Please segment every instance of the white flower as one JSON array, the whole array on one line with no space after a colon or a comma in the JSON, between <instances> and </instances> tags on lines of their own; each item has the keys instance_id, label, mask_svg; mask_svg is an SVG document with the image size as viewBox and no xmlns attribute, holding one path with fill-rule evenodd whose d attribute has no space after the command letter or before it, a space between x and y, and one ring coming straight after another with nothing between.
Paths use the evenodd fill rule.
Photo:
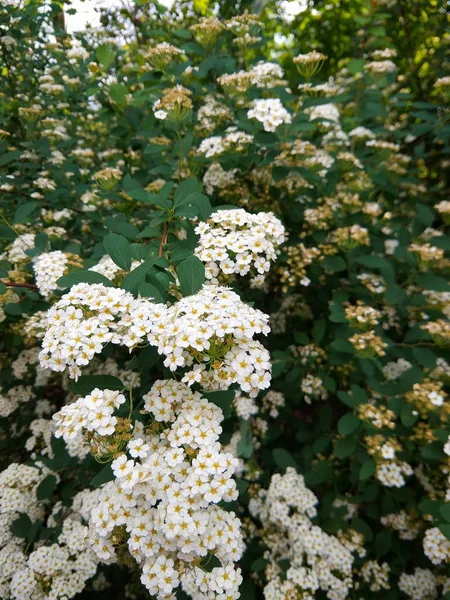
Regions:
<instances>
[{"instance_id":1,"label":"white flower","mask_svg":"<svg viewBox=\"0 0 450 600\"><path fill-rule=\"evenodd\" d=\"M254 118L263 123L264 130L268 132L273 132L283 123L291 123L292 118L288 111L283 106L281 102L278 98L271 98L267 99L258 99L253 101L251 109L247 113L247 118Z\"/></svg>"}]
</instances>

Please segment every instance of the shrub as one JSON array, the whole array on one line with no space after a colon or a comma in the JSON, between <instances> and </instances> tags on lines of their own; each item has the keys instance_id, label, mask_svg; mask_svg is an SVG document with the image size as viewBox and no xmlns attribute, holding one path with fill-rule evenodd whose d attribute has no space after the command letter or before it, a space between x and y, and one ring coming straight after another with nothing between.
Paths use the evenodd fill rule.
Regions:
<instances>
[{"instance_id":1,"label":"shrub","mask_svg":"<svg viewBox=\"0 0 450 600\"><path fill-rule=\"evenodd\" d=\"M396 35L384 1L362 8L363 41L331 59L334 78L324 81L328 57L313 44L308 52L280 60L259 16L244 12L227 18L199 16L185 4L170 11L138 1L131 9L105 10L102 31L90 30L70 37L61 29L60 8L32 3L0 7L2 72L0 151L1 237L0 290L1 349L0 596L6 600L126 597L249 599L377 598L425 600L449 596L450 522L450 417L448 396L450 327L448 159L450 136L447 102L450 79L444 69L448 34L419 38L434 48L424 70L410 69L402 34Z\"/></svg>"}]
</instances>

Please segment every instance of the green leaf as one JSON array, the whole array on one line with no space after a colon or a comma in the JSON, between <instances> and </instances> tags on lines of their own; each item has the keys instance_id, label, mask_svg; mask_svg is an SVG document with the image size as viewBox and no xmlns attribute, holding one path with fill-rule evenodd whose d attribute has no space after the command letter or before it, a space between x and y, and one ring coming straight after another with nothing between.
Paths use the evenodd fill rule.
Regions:
<instances>
[{"instance_id":1,"label":"green leaf","mask_svg":"<svg viewBox=\"0 0 450 600\"><path fill-rule=\"evenodd\" d=\"M26 538L29 531L32 525L32 522L28 515L24 513L20 513L18 518L12 522L11 527L11 531L14 536L21 538Z\"/></svg>"},{"instance_id":2,"label":"green leaf","mask_svg":"<svg viewBox=\"0 0 450 600\"><path fill-rule=\"evenodd\" d=\"M320 344L324 337L326 330L326 322L324 319L320 319L322 320L315 321L312 330L312 335L313 339L316 344Z\"/></svg>"},{"instance_id":3,"label":"green leaf","mask_svg":"<svg viewBox=\"0 0 450 600\"><path fill-rule=\"evenodd\" d=\"M378 556L382 556L388 553L390 549L392 541L392 532L386 528L385 530L378 532L374 540L374 545Z\"/></svg>"},{"instance_id":4,"label":"green leaf","mask_svg":"<svg viewBox=\"0 0 450 600\"><path fill-rule=\"evenodd\" d=\"M179 264L178 269L178 277L181 291L184 296L192 295L198 292L202 287L205 281L205 268L200 259L195 256L191 256Z\"/></svg>"},{"instance_id":5,"label":"green leaf","mask_svg":"<svg viewBox=\"0 0 450 600\"><path fill-rule=\"evenodd\" d=\"M344 435L349 435L355 432L358 428L360 424L359 419L352 413L348 413L339 419L337 427L339 434Z\"/></svg>"},{"instance_id":6,"label":"green leaf","mask_svg":"<svg viewBox=\"0 0 450 600\"><path fill-rule=\"evenodd\" d=\"M386 291L384 294L384 298L386 302L390 305L399 305L403 304L406 300L407 296L406 292L400 287L395 285L388 285Z\"/></svg>"},{"instance_id":7,"label":"green leaf","mask_svg":"<svg viewBox=\"0 0 450 600\"><path fill-rule=\"evenodd\" d=\"M273 458L276 464L281 468L285 469L290 466L298 470L298 465L296 461L292 455L286 450L282 448L277 448L272 451Z\"/></svg>"},{"instance_id":8,"label":"green leaf","mask_svg":"<svg viewBox=\"0 0 450 600\"><path fill-rule=\"evenodd\" d=\"M188 178L181 182L177 187L174 194L174 203L173 205L175 209L181 204L182 204L188 195L195 192L201 192L202 186L200 182L195 178Z\"/></svg>"},{"instance_id":9,"label":"green leaf","mask_svg":"<svg viewBox=\"0 0 450 600\"><path fill-rule=\"evenodd\" d=\"M346 405L352 408L354 408L358 405L358 401L352 395L342 391L338 391L337 394L338 398Z\"/></svg>"},{"instance_id":10,"label":"green leaf","mask_svg":"<svg viewBox=\"0 0 450 600\"><path fill-rule=\"evenodd\" d=\"M245 458L249 458L252 456L253 450L252 434L247 420L240 419L240 439L237 446L238 456Z\"/></svg>"},{"instance_id":11,"label":"green leaf","mask_svg":"<svg viewBox=\"0 0 450 600\"><path fill-rule=\"evenodd\" d=\"M111 467L111 464L109 463L94 476L90 482L90 486L97 488L114 479L114 474Z\"/></svg>"},{"instance_id":12,"label":"green leaf","mask_svg":"<svg viewBox=\"0 0 450 600\"><path fill-rule=\"evenodd\" d=\"M13 220L14 224L26 222L34 210L39 206L39 202L28 202L17 207Z\"/></svg>"},{"instance_id":13,"label":"green leaf","mask_svg":"<svg viewBox=\"0 0 450 600\"><path fill-rule=\"evenodd\" d=\"M110 390L121 390L125 389L125 385L116 377L109 375L88 375L84 376L81 376L77 381L70 384L68 389L73 393L83 395L89 394L93 389L97 388L103 390L107 389Z\"/></svg>"},{"instance_id":14,"label":"green leaf","mask_svg":"<svg viewBox=\"0 0 450 600\"><path fill-rule=\"evenodd\" d=\"M203 391L202 394L211 402L217 405L222 410L225 419L229 417L232 411L233 401L235 397L235 390L220 390L222 391L207 392Z\"/></svg>"},{"instance_id":15,"label":"green leaf","mask_svg":"<svg viewBox=\"0 0 450 600\"><path fill-rule=\"evenodd\" d=\"M336 457L340 458L344 458L349 456L355 451L357 444L357 439L354 437L346 437L338 440L334 446L333 453Z\"/></svg>"},{"instance_id":16,"label":"green leaf","mask_svg":"<svg viewBox=\"0 0 450 600\"><path fill-rule=\"evenodd\" d=\"M440 510L442 506L442 502L433 500L426 499L421 501L418 505L419 510L425 515L431 515L437 519L441 516Z\"/></svg>"},{"instance_id":17,"label":"green leaf","mask_svg":"<svg viewBox=\"0 0 450 600\"><path fill-rule=\"evenodd\" d=\"M323 259L321 263L324 268L330 271L335 272L339 272L347 270L347 266L344 259L339 256L328 256Z\"/></svg>"},{"instance_id":18,"label":"green leaf","mask_svg":"<svg viewBox=\"0 0 450 600\"><path fill-rule=\"evenodd\" d=\"M206 556L202 561L201 563L201 567L204 571L209 572L211 572L214 568L218 568L222 567L222 563L221 562L217 556L209 552Z\"/></svg>"},{"instance_id":19,"label":"green leaf","mask_svg":"<svg viewBox=\"0 0 450 600\"><path fill-rule=\"evenodd\" d=\"M3 166L13 161L18 158L22 155L22 151L20 150L14 150L14 151L7 153L3 154L0 158L0 166Z\"/></svg>"},{"instance_id":20,"label":"green leaf","mask_svg":"<svg viewBox=\"0 0 450 600\"><path fill-rule=\"evenodd\" d=\"M439 524L438 527L439 529L448 540L450 540L450 524Z\"/></svg>"},{"instance_id":21,"label":"green leaf","mask_svg":"<svg viewBox=\"0 0 450 600\"><path fill-rule=\"evenodd\" d=\"M182 210L187 207L191 207L194 212L194 216L198 216L202 220L206 220L210 215L212 211L212 207L210 202L207 196L197 192L188 194L182 201L180 201L176 210L176 214L180 215Z\"/></svg>"},{"instance_id":22,"label":"green leaf","mask_svg":"<svg viewBox=\"0 0 450 600\"><path fill-rule=\"evenodd\" d=\"M422 448L420 453L422 457L432 461L439 461L445 458L446 456L442 449L442 446L440 442L432 442L427 444Z\"/></svg>"},{"instance_id":23,"label":"green leaf","mask_svg":"<svg viewBox=\"0 0 450 600\"><path fill-rule=\"evenodd\" d=\"M251 571L258 572L264 571L267 565L267 561L264 557L260 557L253 561L251 565Z\"/></svg>"},{"instance_id":24,"label":"green leaf","mask_svg":"<svg viewBox=\"0 0 450 600\"><path fill-rule=\"evenodd\" d=\"M153 257L148 259L127 274L122 283L121 287L134 294L138 292L140 286L144 281L146 276L155 262L157 258Z\"/></svg>"},{"instance_id":25,"label":"green leaf","mask_svg":"<svg viewBox=\"0 0 450 600\"><path fill-rule=\"evenodd\" d=\"M337 351L347 353L354 353L354 350L352 345L348 340L344 339L337 339L332 342L331 345L332 348Z\"/></svg>"},{"instance_id":26,"label":"green leaf","mask_svg":"<svg viewBox=\"0 0 450 600\"><path fill-rule=\"evenodd\" d=\"M165 303L165 301L159 290L154 286L146 282L145 282L140 285L139 290L139 295L142 297L152 298L155 302L160 303Z\"/></svg>"},{"instance_id":27,"label":"green leaf","mask_svg":"<svg viewBox=\"0 0 450 600\"><path fill-rule=\"evenodd\" d=\"M63 276L58 279L56 283L59 287L64 288L68 288L79 283L88 283L92 284L99 283L110 287L114 284L107 278L99 273L92 271L86 270L84 271L76 271Z\"/></svg>"},{"instance_id":28,"label":"green leaf","mask_svg":"<svg viewBox=\"0 0 450 600\"><path fill-rule=\"evenodd\" d=\"M111 45L104 43L98 47L96 51L96 55L97 59L104 69L107 69L113 61L115 57L115 52Z\"/></svg>"},{"instance_id":29,"label":"green leaf","mask_svg":"<svg viewBox=\"0 0 450 600\"><path fill-rule=\"evenodd\" d=\"M419 417L417 413L410 405L405 403L401 409L400 417L402 424L406 427L411 427L418 421Z\"/></svg>"},{"instance_id":30,"label":"green leaf","mask_svg":"<svg viewBox=\"0 0 450 600\"><path fill-rule=\"evenodd\" d=\"M147 346L139 353L138 360L138 366L141 373L148 372L160 358L156 348L151 346Z\"/></svg>"},{"instance_id":31,"label":"green leaf","mask_svg":"<svg viewBox=\"0 0 450 600\"><path fill-rule=\"evenodd\" d=\"M111 99L118 105L123 106L126 104L126 97L128 93L127 87L119 83L114 83L109 86L109 94Z\"/></svg>"},{"instance_id":32,"label":"green leaf","mask_svg":"<svg viewBox=\"0 0 450 600\"><path fill-rule=\"evenodd\" d=\"M447 280L442 277L437 276L431 273L422 273L417 276L416 281L417 284L427 290L433 290L441 292L445 292L450 291L450 284Z\"/></svg>"},{"instance_id":33,"label":"green leaf","mask_svg":"<svg viewBox=\"0 0 450 600\"><path fill-rule=\"evenodd\" d=\"M365 256L361 256L356 259L358 263L370 268L375 268L379 270L382 274L387 283L395 283L395 272L392 263L387 259L380 256L374 255L367 255Z\"/></svg>"},{"instance_id":34,"label":"green leaf","mask_svg":"<svg viewBox=\"0 0 450 600\"><path fill-rule=\"evenodd\" d=\"M437 358L438 358L434 352L428 348L414 347L412 350L415 359L424 367L430 369L434 369L436 365Z\"/></svg>"},{"instance_id":35,"label":"green leaf","mask_svg":"<svg viewBox=\"0 0 450 600\"><path fill-rule=\"evenodd\" d=\"M446 521L450 523L450 503L446 503L445 505L440 508L440 512L442 516Z\"/></svg>"},{"instance_id":36,"label":"green leaf","mask_svg":"<svg viewBox=\"0 0 450 600\"><path fill-rule=\"evenodd\" d=\"M249 482L245 480L241 479L236 479L236 486L240 495L244 494L248 489L249 487Z\"/></svg>"},{"instance_id":37,"label":"green leaf","mask_svg":"<svg viewBox=\"0 0 450 600\"><path fill-rule=\"evenodd\" d=\"M106 251L117 266L126 271L130 271L132 260L132 255L130 245L126 238L124 236L114 233L109 233L103 240L103 244Z\"/></svg>"},{"instance_id":38,"label":"green leaf","mask_svg":"<svg viewBox=\"0 0 450 600\"><path fill-rule=\"evenodd\" d=\"M376 463L373 458L368 458L362 465L360 468L359 473L359 479L363 481L368 479L375 473L376 469Z\"/></svg>"},{"instance_id":39,"label":"green leaf","mask_svg":"<svg viewBox=\"0 0 450 600\"><path fill-rule=\"evenodd\" d=\"M416 217L418 221L419 221L427 227L431 227L432 224L436 216L431 208L421 203L416 203Z\"/></svg>"},{"instance_id":40,"label":"green leaf","mask_svg":"<svg viewBox=\"0 0 450 600\"><path fill-rule=\"evenodd\" d=\"M56 488L57 484L57 478L53 475L48 475L39 485L36 491L36 495L38 500L44 500L50 498Z\"/></svg>"},{"instance_id":41,"label":"green leaf","mask_svg":"<svg viewBox=\"0 0 450 600\"><path fill-rule=\"evenodd\" d=\"M364 68L365 60L361 58L359 59L354 59L350 61L347 65L348 70L354 75L358 73L362 72L363 68Z\"/></svg>"}]
</instances>

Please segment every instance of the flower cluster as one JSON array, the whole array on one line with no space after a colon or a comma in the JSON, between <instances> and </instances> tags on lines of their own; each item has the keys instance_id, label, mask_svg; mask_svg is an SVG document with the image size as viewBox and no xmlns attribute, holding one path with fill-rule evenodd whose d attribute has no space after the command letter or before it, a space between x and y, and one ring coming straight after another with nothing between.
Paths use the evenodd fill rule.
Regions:
<instances>
[{"instance_id":1,"label":"flower cluster","mask_svg":"<svg viewBox=\"0 0 450 600\"><path fill-rule=\"evenodd\" d=\"M353 558L351 552L335 537L327 534L318 526L313 524L311 520L317 513L318 498L305 486L303 477L288 466L285 475L273 474L268 490L260 490L258 497L252 498L249 505L251 514L262 523L262 539L269 549L270 564L265 568L268 582L264 590L265 598L300 595L305 598L314 598L317 591L322 589L330 600L345 600L352 585L352 572ZM278 561L282 558L290 562L283 579Z\"/></svg>"},{"instance_id":2,"label":"flower cluster","mask_svg":"<svg viewBox=\"0 0 450 600\"><path fill-rule=\"evenodd\" d=\"M270 98L268 99L261 99L255 100L252 104L252 108L247 113L247 117L256 119L263 124L264 130L268 132L274 132L282 123L291 123L292 118L290 114L283 106L281 102L278 98Z\"/></svg>"},{"instance_id":3,"label":"flower cluster","mask_svg":"<svg viewBox=\"0 0 450 600\"><path fill-rule=\"evenodd\" d=\"M217 156L229 150L233 150L237 152L241 152L245 150L249 144L253 141L253 135L238 130L234 127L232 127L227 129L224 136L213 136L205 139L199 144L198 153L205 156L207 158Z\"/></svg>"},{"instance_id":4,"label":"flower cluster","mask_svg":"<svg viewBox=\"0 0 450 600\"><path fill-rule=\"evenodd\" d=\"M243 545L238 520L234 514L216 506L221 500L229 501L237 498L237 489L232 477L237 461L229 454L222 452L218 442L223 415L221 410L184 384L169 380L159 380L144 397L144 412L154 417L154 423L147 430L138 426L124 453L113 461L112 466L116 479L104 487L100 494L99 503L91 513L91 538L94 550L102 561L110 562L116 560L115 547L126 543L131 554L140 565L142 582L153 596L165 598L180 586L195 599L204 600L221 596L236 597L238 587L242 580L240 572L233 564L242 555ZM221 564L206 573L202 568L202 564L213 556Z\"/></svg>"},{"instance_id":5,"label":"flower cluster","mask_svg":"<svg viewBox=\"0 0 450 600\"><path fill-rule=\"evenodd\" d=\"M88 395L79 399L75 402L64 407L57 413L53 415L56 425L55 437L63 437L66 442L73 438L78 436L83 430L94 432L101 436L107 436L113 434L118 421L113 414L116 409L126 401L125 396L117 391L107 390L100 390L96 388Z\"/></svg>"},{"instance_id":6,"label":"flower cluster","mask_svg":"<svg viewBox=\"0 0 450 600\"><path fill-rule=\"evenodd\" d=\"M145 300L135 299L131 294L120 288L107 287L102 284L89 284L81 283L76 285L55 304L50 308L46 316L48 327L43 340L41 352L39 356L41 365L56 371L63 371L68 368L71 377L77 378L81 371L80 366L88 365L94 356L101 351L108 342L125 345L131 348L144 338L150 327L156 324L161 318L163 314L156 305Z\"/></svg>"},{"instance_id":7,"label":"flower cluster","mask_svg":"<svg viewBox=\"0 0 450 600\"><path fill-rule=\"evenodd\" d=\"M226 389L235 382L252 397L256 396L261 389L266 389L270 382L270 359L269 354L259 341L252 339L255 334L267 335L269 331L268 316L244 303L237 294L226 288L214 285L205 285L201 291L196 294L182 299L167 309L164 318L148 337L150 343L157 346L158 352L166 356L164 365L174 371L182 367L193 367L184 376L182 381L192 384L197 381L206 389L215 390Z\"/></svg>"},{"instance_id":8,"label":"flower cluster","mask_svg":"<svg viewBox=\"0 0 450 600\"><path fill-rule=\"evenodd\" d=\"M253 276L252 281L261 284L264 280L264 274L270 270L270 262L276 260L278 246L284 242L284 228L280 221L271 213L258 213L253 215L242 209L235 210L220 210L213 213L209 219L196 227L195 231L200 237L199 243L196 249L196 255L205 263L206 271L206 277L216 283L219 274L228 275L234 274L245 275L250 272Z\"/></svg>"},{"instance_id":9,"label":"flower cluster","mask_svg":"<svg viewBox=\"0 0 450 600\"><path fill-rule=\"evenodd\" d=\"M75 519L67 519L63 525L62 532L56 543L49 546L42 546L36 549L27 557L14 548L9 547L9 559L14 564L10 585L11 598L18 600L28 600L32 598L48 597L57 600L70 599L83 591L87 581L93 577L97 570L98 560L87 545L87 527Z\"/></svg>"},{"instance_id":10,"label":"flower cluster","mask_svg":"<svg viewBox=\"0 0 450 600\"><path fill-rule=\"evenodd\" d=\"M38 256L33 260L33 269L35 274L36 284L41 295L45 297L49 296L57 287L57 280L69 271L70 268L79 268L83 265L81 259L76 255L59 251L52 251L54 252L45 253Z\"/></svg>"}]
</instances>

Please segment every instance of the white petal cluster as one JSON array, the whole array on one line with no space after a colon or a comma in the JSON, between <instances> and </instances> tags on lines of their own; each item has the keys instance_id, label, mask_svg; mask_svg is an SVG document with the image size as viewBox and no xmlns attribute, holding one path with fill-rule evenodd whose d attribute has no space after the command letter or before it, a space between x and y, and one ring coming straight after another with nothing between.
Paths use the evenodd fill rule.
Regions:
<instances>
[{"instance_id":1,"label":"white petal cluster","mask_svg":"<svg viewBox=\"0 0 450 600\"><path fill-rule=\"evenodd\" d=\"M130 293L118 288L107 287L102 284L93 284L81 283L76 285L55 304L49 310L46 315L48 327L44 337L39 357L41 366L57 371L63 371L69 368L69 375L76 379L80 373L80 366L87 365L96 353L100 353L107 343L122 344L131 348L142 340L144 336L161 318L164 307L142 299L135 299Z\"/></svg>"},{"instance_id":2,"label":"white petal cluster","mask_svg":"<svg viewBox=\"0 0 450 600\"><path fill-rule=\"evenodd\" d=\"M207 221L201 223L196 227L195 231L200 237L195 253L205 264L207 278L217 282L216 278L220 271L225 275L237 274L242 276L252 271L253 279L261 277L270 270L270 262L276 260L277 256L276 251L279 245L283 243L285 230L280 220L275 217L272 212L249 213L243 209L219 210L213 213Z\"/></svg>"},{"instance_id":3,"label":"white petal cluster","mask_svg":"<svg viewBox=\"0 0 450 600\"><path fill-rule=\"evenodd\" d=\"M4 253L0 255L0 259L9 261L14 264L25 260L29 260L30 258L25 252L25 251L33 248L35 241L35 234L30 233L26 233L19 236L9 245L7 249Z\"/></svg>"},{"instance_id":4,"label":"white petal cluster","mask_svg":"<svg viewBox=\"0 0 450 600\"><path fill-rule=\"evenodd\" d=\"M237 294L224 287L213 285L205 285L199 293L182 299L167 309L165 317L148 337L150 343L157 346L158 352L166 356L164 365L173 371L183 367L193 367L184 376L182 381L191 385L198 381L204 389L215 390L227 389L234 383L238 384L243 391L255 398L259 390L269 388L271 368L269 353L260 342L252 339L257 334L267 335L270 330L268 323L268 316L244 303Z\"/></svg>"},{"instance_id":5,"label":"white petal cluster","mask_svg":"<svg viewBox=\"0 0 450 600\"><path fill-rule=\"evenodd\" d=\"M437 527L427 529L423 541L424 553L433 564L437 565L443 562L450 562L450 542Z\"/></svg>"},{"instance_id":6,"label":"white petal cluster","mask_svg":"<svg viewBox=\"0 0 450 600\"><path fill-rule=\"evenodd\" d=\"M411 600L422 600L427 599L434 600L437 596L437 583L435 575L430 570L421 568L416 568L412 574L402 573L399 579L399 589Z\"/></svg>"},{"instance_id":7,"label":"white petal cluster","mask_svg":"<svg viewBox=\"0 0 450 600\"><path fill-rule=\"evenodd\" d=\"M303 476L297 473L293 468L289 467L284 475L277 474L273 475L268 490L261 490L258 497L252 499L249 504L249 509L252 515L261 521L263 542L269 548L265 555L269 561L266 571L268 582L264 589L264 595L267 600L275 598L300 597L306 600L314 600L317 590L322 590L330 600L346 600L352 585L352 571L353 557L349 550L335 537L327 534L318 526L310 521L316 514L317 497L305 486ZM281 559L287 559L290 563L285 579L277 562Z\"/></svg>"},{"instance_id":8,"label":"white petal cluster","mask_svg":"<svg viewBox=\"0 0 450 600\"><path fill-rule=\"evenodd\" d=\"M98 273L106 277L111 280L114 280L114 278L118 273L123 271L108 255L104 255L97 264L89 268L89 271L93 271ZM140 262L134 260L131 265L130 271L139 266Z\"/></svg>"},{"instance_id":9,"label":"white petal cluster","mask_svg":"<svg viewBox=\"0 0 450 600\"><path fill-rule=\"evenodd\" d=\"M336 123L338 123L340 118L340 114L338 109L332 102L327 104L317 105L305 110L305 112L309 113L311 121L318 119L322 119Z\"/></svg>"},{"instance_id":10,"label":"white petal cluster","mask_svg":"<svg viewBox=\"0 0 450 600\"><path fill-rule=\"evenodd\" d=\"M0 549L12 540L13 536L11 528L12 523L19 517L19 513L24 513L28 515L32 521L42 518L44 511L42 504L36 501L36 490L38 486L46 476L38 468L26 465L16 463L12 463L8 468L0 473Z\"/></svg>"},{"instance_id":11,"label":"white petal cluster","mask_svg":"<svg viewBox=\"0 0 450 600\"><path fill-rule=\"evenodd\" d=\"M237 416L242 419L248 420L259 412L259 408L254 399L249 397L245 396L238 392L235 397L234 402L235 407Z\"/></svg>"},{"instance_id":12,"label":"white petal cluster","mask_svg":"<svg viewBox=\"0 0 450 600\"><path fill-rule=\"evenodd\" d=\"M373 139L375 138L375 134L369 129L362 126L358 126L350 131L348 134L348 136L357 140L364 140L369 139L367 140Z\"/></svg>"},{"instance_id":13,"label":"white petal cluster","mask_svg":"<svg viewBox=\"0 0 450 600\"><path fill-rule=\"evenodd\" d=\"M245 150L246 146L253 141L253 136L247 133L240 131L233 127L228 129L223 137L218 135L204 139L200 144L198 150L198 154L203 154L208 158L219 155L231 149L237 152Z\"/></svg>"},{"instance_id":14,"label":"white petal cluster","mask_svg":"<svg viewBox=\"0 0 450 600\"><path fill-rule=\"evenodd\" d=\"M247 113L247 118L254 118L263 124L264 130L268 132L273 132L283 123L291 123L292 119L291 115L283 106L281 102L278 98L270 98L266 99L258 99L253 101L251 109Z\"/></svg>"},{"instance_id":15,"label":"white petal cluster","mask_svg":"<svg viewBox=\"0 0 450 600\"><path fill-rule=\"evenodd\" d=\"M107 390L101 390L96 388L88 395L79 399L75 402L65 406L57 413L52 417L56 422L56 426L55 437L62 437L66 442L78 436L80 431L84 430L96 432L101 436L113 435L117 422L117 418L112 414L126 401L125 396L117 391Z\"/></svg>"},{"instance_id":16,"label":"white petal cluster","mask_svg":"<svg viewBox=\"0 0 450 600\"><path fill-rule=\"evenodd\" d=\"M238 169L233 169L229 171L225 171L219 163L213 161L208 168L203 178L204 185L208 194L213 194L216 189L221 191L226 188L232 186L236 181L235 175Z\"/></svg>"},{"instance_id":17,"label":"white petal cluster","mask_svg":"<svg viewBox=\"0 0 450 600\"><path fill-rule=\"evenodd\" d=\"M377 468L376 475L377 479L386 487L395 487L399 488L404 486L406 483L405 476L410 476L413 474L413 470L409 464L402 461L393 460L382 464Z\"/></svg>"},{"instance_id":18,"label":"white petal cluster","mask_svg":"<svg viewBox=\"0 0 450 600\"><path fill-rule=\"evenodd\" d=\"M260 61L257 65L253 66L249 72L251 78L251 82L258 88L271 88L280 83L280 81L284 76L284 70L276 63Z\"/></svg>"},{"instance_id":19,"label":"white petal cluster","mask_svg":"<svg viewBox=\"0 0 450 600\"><path fill-rule=\"evenodd\" d=\"M56 283L58 279L64 275L67 267L68 261L66 254L60 251L52 251L54 252L44 253L36 257L33 261L33 270L35 274L36 285L41 295L47 297L58 287Z\"/></svg>"},{"instance_id":20,"label":"white petal cluster","mask_svg":"<svg viewBox=\"0 0 450 600\"><path fill-rule=\"evenodd\" d=\"M64 600L72 598L83 591L87 582L97 571L98 559L88 546L86 538L88 530L86 526L73 519L67 519L64 523L62 532L58 539L58 543L47 546L42 546L33 551L29 556L25 566L16 570L11 580L11 598L18 600L28 600L36 598L48 598L52 600ZM45 596L41 595L45 590Z\"/></svg>"},{"instance_id":21,"label":"white petal cluster","mask_svg":"<svg viewBox=\"0 0 450 600\"><path fill-rule=\"evenodd\" d=\"M0 417L7 417L15 411L20 405L30 401L34 396L33 390L31 386L25 386L21 385L10 388L7 392L3 393L0 387Z\"/></svg>"},{"instance_id":22,"label":"white petal cluster","mask_svg":"<svg viewBox=\"0 0 450 600\"><path fill-rule=\"evenodd\" d=\"M100 501L91 514L91 537L94 550L101 560L107 562L115 562L115 544L121 544L120 531L125 531L129 551L139 564L142 571L141 580L151 594L159 598L167 598L179 585L195 599L238 598L238 587L243 579L233 563L241 557L244 548L240 530L240 520L231 512L227 512L217 506L221 500L229 501L237 498L236 486L232 476L238 461L229 454L222 452L218 442L223 414L221 410L184 384L168 379L155 382L149 393L144 396L144 410L154 416L156 428L152 427L148 433L138 425L125 453L111 463L116 480L105 485L100 494ZM200 567L210 559L213 554L222 564L207 572Z\"/></svg>"},{"instance_id":23,"label":"white petal cluster","mask_svg":"<svg viewBox=\"0 0 450 600\"><path fill-rule=\"evenodd\" d=\"M90 271L96 272L106 277L111 280L113 280L116 274L121 270L119 266L111 259L109 255L104 255L97 264L89 268L89 272Z\"/></svg>"}]
</instances>

